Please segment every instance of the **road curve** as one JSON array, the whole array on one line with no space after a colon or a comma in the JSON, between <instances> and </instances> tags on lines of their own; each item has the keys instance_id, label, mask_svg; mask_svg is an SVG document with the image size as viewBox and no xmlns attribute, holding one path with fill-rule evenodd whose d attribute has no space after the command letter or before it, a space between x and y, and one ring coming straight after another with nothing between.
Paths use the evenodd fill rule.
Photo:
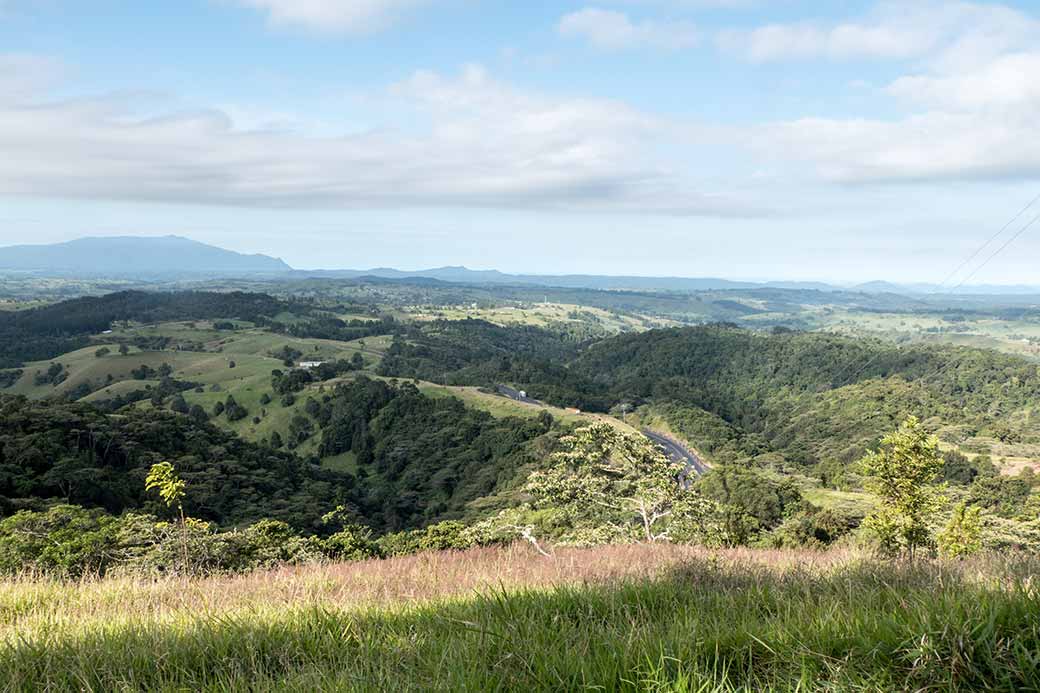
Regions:
<instances>
[{"instance_id":1,"label":"road curve","mask_svg":"<svg viewBox=\"0 0 1040 693\"><path fill-rule=\"evenodd\" d=\"M545 404L538 400L528 397L520 391L508 386L502 385L498 385L496 389L499 395L506 397L515 401L540 406L545 406Z\"/></svg>"},{"instance_id":2,"label":"road curve","mask_svg":"<svg viewBox=\"0 0 1040 693\"><path fill-rule=\"evenodd\" d=\"M649 429L643 429L642 433L648 438L659 446L672 461L679 462L685 465L688 473L691 472L696 475L701 475L707 472L708 468L699 457L679 442L667 436Z\"/></svg>"}]
</instances>

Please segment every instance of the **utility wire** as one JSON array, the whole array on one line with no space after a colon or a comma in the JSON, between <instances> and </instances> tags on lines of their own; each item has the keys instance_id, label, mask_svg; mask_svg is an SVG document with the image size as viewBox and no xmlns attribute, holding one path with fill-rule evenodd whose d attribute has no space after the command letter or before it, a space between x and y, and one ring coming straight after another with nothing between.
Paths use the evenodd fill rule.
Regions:
<instances>
[{"instance_id":1,"label":"utility wire","mask_svg":"<svg viewBox=\"0 0 1040 693\"><path fill-rule=\"evenodd\" d=\"M1000 229L983 244L979 247L943 280L932 293L941 293L941 288L977 257L988 246L1007 230L1016 221L1035 204L1040 200L1040 194L1038 194ZM962 283L950 290L951 292L964 284Z\"/></svg>"},{"instance_id":2,"label":"utility wire","mask_svg":"<svg viewBox=\"0 0 1040 693\"><path fill-rule=\"evenodd\" d=\"M1040 194L1038 194L1003 226L999 231L988 239L980 246L949 275L943 281L938 288L929 293L926 298L943 292L941 287L977 257L992 243L999 237L1040 200ZM1040 221L1039 213L1023 226L956 285L949 289L944 293L951 293L966 284L973 277L1038 221ZM846 365L833 380L835 390L849 384L880 358L881 353L877 353L862 366L853 373L852 377L845 380L844 376L852 366L851 360ZM930 377L935 377L941 374L950 365L949 363Z\"/></svg>"}]
</instances>

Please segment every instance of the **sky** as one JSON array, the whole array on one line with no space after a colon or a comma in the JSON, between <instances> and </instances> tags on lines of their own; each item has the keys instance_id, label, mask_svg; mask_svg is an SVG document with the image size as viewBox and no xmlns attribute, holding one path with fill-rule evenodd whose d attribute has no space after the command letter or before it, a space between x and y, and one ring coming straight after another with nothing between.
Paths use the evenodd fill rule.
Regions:
<instances>
[{"instance_id":1,"label":"sky","mask_svg":"<svg viewBox=\"0 0 1040 693\"><path fill-rule=\"evenodd\" d=\"M185 0L0 0L0 245L56 242L86 236L177 234L240 251L270 253L298 268L425 268L448 265L516 272L943 283L1039 284L1040 209L1040 180L1040 3L803 1L799 0Z\"/></svg>"}]
</instances>

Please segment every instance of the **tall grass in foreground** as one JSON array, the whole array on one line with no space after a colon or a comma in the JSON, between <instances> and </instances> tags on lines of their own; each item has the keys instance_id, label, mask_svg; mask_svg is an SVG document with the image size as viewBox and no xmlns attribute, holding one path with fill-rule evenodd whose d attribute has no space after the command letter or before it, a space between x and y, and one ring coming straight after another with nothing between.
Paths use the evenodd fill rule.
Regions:
<instances>
[{"instance_id":1,"label":"tall grass in foreground","mask_svg":"<svg viewBox=\"0 0 1040 693\"><path fill-rule=\"evenodd\" d=\"M1040 596L1035 582L1040 562L1030 559L908 565L880 563L854 554L738 551L714 552L678 547L633 546L561 551L552 562L519 547L428 555L388 561L278 571L250 576L189 581L108 580L69 585L31 580L0 585L0 685L11 691L86 690L494 691L605 690L698 691L721 690L1040 690Z\"/></svg>"}]
</instances>

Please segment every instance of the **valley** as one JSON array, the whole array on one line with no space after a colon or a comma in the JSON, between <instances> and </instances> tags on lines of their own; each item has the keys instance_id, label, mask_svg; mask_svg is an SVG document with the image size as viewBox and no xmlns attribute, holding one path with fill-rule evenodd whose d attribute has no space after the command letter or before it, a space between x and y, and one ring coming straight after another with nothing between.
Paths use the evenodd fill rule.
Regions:
<instances>
[{"instance_id":1,"label":"valley","mask_svg":"<svg viewBox=\"0 0 1040 693\"><path fill-rule=\"evenodd\" d=\"M691 610L729 610L756 597L731 581L824 584L873 559L879 549L872 523L887 503L863 465L897 429L932 439L943 501L928 530L937 536L963 506L984 512L975 550L1030 560L1040 548L1040 364L1011 344L1029 331L1033 315L992 304L964 323L911 305L892 313L897 297L858 297L871 310L806 303L802 291L771 289L768 303L742 294L666 295L538 287L541 302L518 298L527 288L330 279L317 284L254 279L201 288L130 291L12 304L0 319L0 571L13 576L29 571L57 581L103 578L64 602L40 584L12 582L0 595L15 610L28 600L78 610L70 636L39 647L82 654L101 616L82 605L111 589L148 602L186 576L199 596L219 589L231 602L206 606L243 632L281 622L271 609L274 584L323 585L309 603L347 624L364 612L376 619L403 618L489 618L489 601L532 612L524 628L541 628L541 610L604 599L624 609L649 596L670 601L676 627L688 627ZM195 661L153 675L111 656L111 644L75 676L130 685L210 686L206 666ZM315 669L268 659L246 675L287 686L341 685L328 645L291 641L294 657L314 657ZM199 657L168 638L206 626L186 610L162 611L155 621L113 620L104 637L128 638L129 628L148 628L172 656ZM9 680L37 684L21 643L42 642L38 622L17 618L5 625ZM428 670L437 651L422 651L414 675L478 687L520 674L507 667L489 676L470 674L465 660ZM435 586L415 602L391 591L391 573L428 565ZM183 490L180 522L144 483L164 466ZM793 686L792 662L820 677L797 647L754 675ZM1009 562L961 587L988 603L1004 598L989 587L1020 569ZM713 565L698 580L719 581L720 599L679 596L692 565ZM925 594L940 577L886 568L885 582ZM864 619L887 607L869 582L857 577L854 598ZM731 655L694 649L682 656L695 670L733 664ZM844 601L834 592L798 628L833 628L825 614ZM645 657L679 647L647 621ZM577 661L559 660L555 676L596 678ZM296 602L285 626L295 635L313 625ZM373 581L387 582L373 596L344 601L341 596ZM242 599L269 606L243 621L235 604ZM504 586L486 581L502 571L518 577ZM444 642L467 641L464 634L438 630ZM120 580L153 580L144 593ZM849 667L834 680L862 682ZM223 626L201 638L230 638ZM780 599L790 609L799 588ZM924 600L919 618L934 618ZM947 551L936 538L927 550ZM369 685L388 675L372 671Z\"/></svg>"}]
</instances>

